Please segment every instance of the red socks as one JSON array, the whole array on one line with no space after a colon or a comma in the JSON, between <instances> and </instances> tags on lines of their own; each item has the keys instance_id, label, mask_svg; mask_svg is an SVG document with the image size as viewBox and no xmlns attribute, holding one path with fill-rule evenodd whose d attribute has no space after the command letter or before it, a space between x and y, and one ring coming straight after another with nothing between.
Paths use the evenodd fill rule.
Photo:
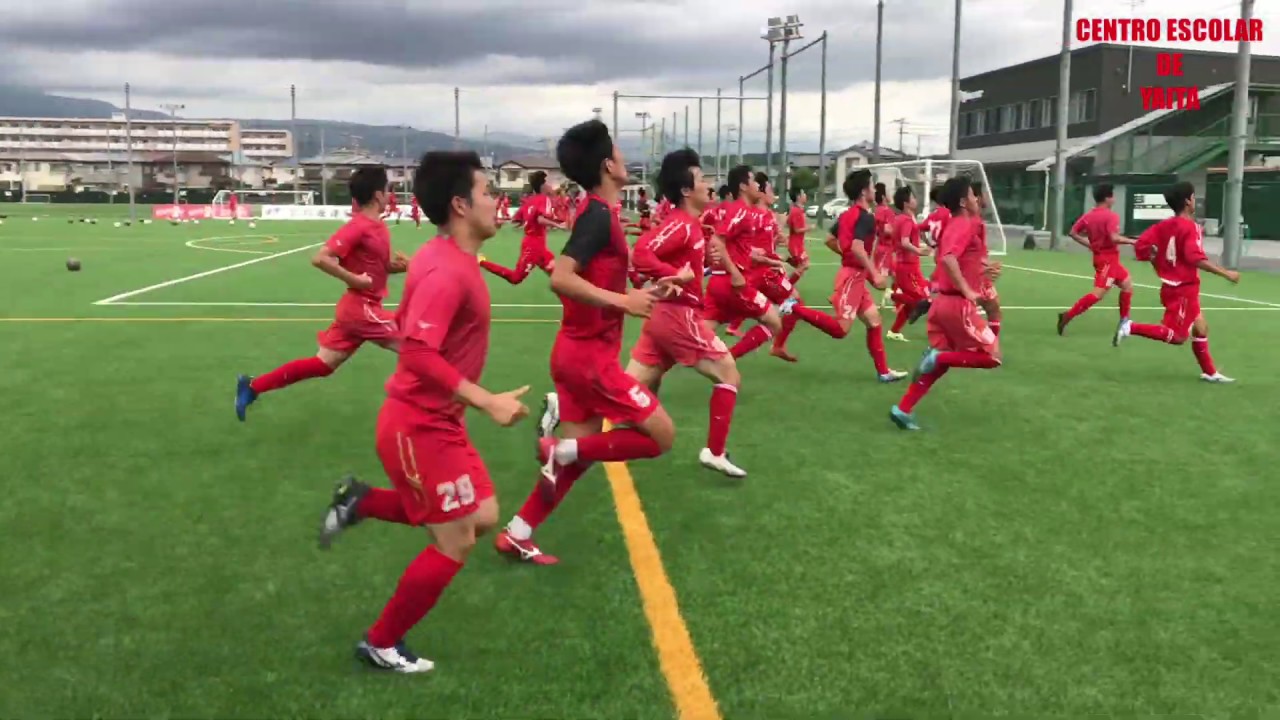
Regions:
<instances>
[{"instance_id":1,"label":"red socks","mask_svg":"<svg viewBox=\"0 0 1280 720\"><path fill-rule=\"evenodd\" d=\"M443 554L434 545L427 548L412 561L404 572L394 593L377 621L369 631L367 636L369 644L378 648L392 647L401 641L406 633L428 613L463 565Z\"/></svg>"},{"instance_id":2,"label":"red socks","mask_svg":"<svg viewBox=\"0 0 1280 720\"><path fill-rule=\"evenodd\" d=\"M988 324L994 335L998 337L1000 335L1001 327L1001 320L995 320L993 321L989 321Z\"/></svg>"},{"instance_id":3,"label":"red socks","mask_svg":"<svg viewBox=\"0 0 1280 720\"><path fill-rule=\"evenodd\" d=\"M661 449L657 442L641 431L631 428L620 428L577 439L577 462L583 463L600 462L623 462L631 460L653 458L661 455Z\"/></svg>"},{"instance_id":4,"label":"red socks","mask_svg":"<svg viewBox=\"0 0 1280 720\"><path fill-rule=\"evenodd\" d=\"M872 327L868 327L866 333L866 342L867 348L872 358L878 375L884 375L889 372L889 368L885 351L882 332L882 326L877 325Z\"/></svg>"},{"instance_id":5,"label":"red socks","mask_svg":"<svg viewBox=\"0 0 1280 720\"><path fill-rule=\"evenodd\" d=\"M254 392L260 394L280 389L301 381L318 377L325 377L333 373L333 369L318 357L312 356L291 361L263 375L254 378L250 385Z\"/></svg>"},{"instance_id":6,"label":"red socks","mask_svg":"<svg viewBox=\"0 0 1280 720\"><path fill-rule=\"evenodd\" d=\"M741 357L757 349L772 338L772 333L766 326L757 324L750 330L731 348L731 355L736 359Z\"/></svg>"},{"instance_id":7,"label":"red socks","mask_svg":"<svg viewBox=\"0 0 1280 720\"><path fill-rule=\"evenodd\" d=\"M932 387L947 371L947 367L939 366L933 372L921 375L918 380L910 384L898 406L902 412L910 414L918 402L929 392Z\"/></svg>"},{"instance_id":8,"label":"red socks","mask_svg":"<svg viewBox=\"0 0 1280 720\"><path fill-rule=\"evenodd\" d=\"M1132 323L1130 326L1130 334L1170 344L1180 344L1175 332L1166 326L1160 325Z\"/></svg>"},{"instance_id":9,"label":"red socks","mask_svg":"<svg viewBox=\"0 0 1280 720\"><path fill-rule=\"evenodd\" d=\"M395 490L380 488L371 488L367 494L358 502L356 510L358 516L362 518L372 518L382 521L403 524L411 524L398 494Z\"/></svg>"},{"instance_id":10,"label":"red socks","mask_svg":"<svg viewBox=\"0 0 1280 720\"><path fill-rule=\"evenodd\" d=\"M590 467L589 463L576 462L560 468L555 485L554 497L550 499L546 498L540 487L536 486L516 515L532 529L538 528L558 506L576 482Z\"/></svg>"},{"instance_id":11,"label":"red socks","mask_svg":"<svg viewBox=\"0 0 1280 720\"><path fill-rule=\"evenodd\" d=\"M979 351L948 351L939 353L936 360L936 368L945 368L991 369L999 366L1000 362L995 357Z\"/></svg>"},{"instance_id":12,"label":"red socks","mask_svg":"<svg viewBox=\"0 0 1280 720\"><path fill-rule=\"evenodd\" d=\"M899 333L906 324L909 314L909 310L904 303L895 303L895 319L891 329L891 333Z\"/></svg>"},{"instance_id":13,"label":"red socks","mask_svg":"<svg viewBox=\"0 0 1280 720\"><path fill-rule=\"evenodd\" d=\"M1209 342L1207 337L1192 337L1192 351L1201 369L1203 374L1214 375L1217 371L1209 351Z\"/></svg>"},{"instance_id":14,"label":"red socks","mask_svg":"<svg viewBox=\"0 0 1280 720\"><path fill-rule=\"evenodd\" d=\"M732 385L724 384L715 384L710 400L710 411L707 447L713 455L720 456L724 454L727 440L738 395L738 388Z\"/></svg>"},{"instance_id":15,"label":"red socks","mask_svg":"<svg viewBox=\"0 0 1280 720\"><path fill-rule=\"evenodd\" d=\"M794 330L800 318L793 312L782 318L782 329L780 333L773 338L773 348L784 348L790 335Z\"/></svg>"},{"instance_id":16,"label":"red socks","mask_svg":"<svg viewBox=\"0 0 1280 720\"><path fill-rule=\"evenodd\" d=\"M1130 314L1133 293L1130 291L1121 291L1119 298L1119 310L1121 318L1128 318Z\"/></svg>"},{"instance_id":17,"label":"red socks","mask_svg":"<svg viewBox=\"0 0 1280 720\"><path fill-rule=\"evenodd\" d=\"M1066 320L1070 321L1082 314L1098 302L1099 298L1091 292L1081 297L1066 313Z\"/></svg>"},{"instance_id":18,"label":"red socks","mask_svg":"<svg viewBox=\"0 0 1280 720\"><path fill-rule=\"evenodd\" d=\"M833 338L840 339L847 335L847 330L841 327L840 322L833 316L802 304L798 303L792 308L792 314L812 326Z\"/></svg>"},{"instance_id":19,"label":"red socks","mask_svg":"<svg viewBox=\"0 0 1280 720\"><path fill-rule=\"evenodd\" d=\"M501 266L489 261L485 260L479 262L480 267L500 277L509 283L514 285L518 285L528 276L529 272L521 273L516 269L511 269Z\"/></svg>"}]
</instances>

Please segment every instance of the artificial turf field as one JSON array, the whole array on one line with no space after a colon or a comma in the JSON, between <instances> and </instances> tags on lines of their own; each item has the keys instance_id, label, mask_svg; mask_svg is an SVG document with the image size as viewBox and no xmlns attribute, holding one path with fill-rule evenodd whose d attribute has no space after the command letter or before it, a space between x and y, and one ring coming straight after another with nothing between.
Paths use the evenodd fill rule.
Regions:
<instances>
[{"instance_id":1,"label":"artificial turf field","mask_svg":"<svg viewBox=\"0 0 1280 720\"><path fill-rule=\"evenodd\" d=\"M906 386L877 384L859 327L839 343L801 325L793 337L794 367L760 352L741 361L744 384L728 446L751 476L739 484L700 469L709 383L690 371L676 371L661 388L680 438L670 456L586 477L537 537L562 563L551 568L512 565L483 541L429 619L408 636L412 647L439 664L429 677L389 677L362 672L350 655L425 537L401 526L360 525L327 554L315 549L315 531L333 483L345 470L385 485L371 438L393 356L370 346L334 375L260 398L243 426L233 416L234 379L310 353L341 288L308 265L309 250L271 257L325 240L335 225L321 222L111 227L123 209L0 205L0 265L4 414L5 502L0 505L0 717L191 717L762 718L1149 715L1252 716L1280 711L1276 452L1280 278L1248 272L1238 288L1206 276L1203 292L1215 360L1237 385L1203 385L1190 350L1133 338L1113 349L1114 295L1055 336L1054 316L1091 287L1085 255L1015 252L1004 259L1003 369L952 372L916 410L926 430L903 434L886 417ZM551 390L546 365L559 311L542 275L514 288L490 276L495 321L484 384L498 391L530 383L536 395ZM504 522L533 487L532 422L505 431L475 417L470 429L496 483ZM1135 320L1159 322L1151 269L1129 261L1136 280ZM888 343L892 366L909 370L923 348L923 325L908 327L909 344ZM836 267L819 264L800 284L811 303L824 304ZM518 237L506 229L485 250L497 262L513 262ZM396 247L410 252L431 234L406 224L392 229ZM99 225L66 224L67 213L96 215ZM248 264L187 281L172 281L238 263ZM80 274L63 269L67 255L83 260ZM104 305L94 302L170 282Z\"/></svg>"}]
</instances>

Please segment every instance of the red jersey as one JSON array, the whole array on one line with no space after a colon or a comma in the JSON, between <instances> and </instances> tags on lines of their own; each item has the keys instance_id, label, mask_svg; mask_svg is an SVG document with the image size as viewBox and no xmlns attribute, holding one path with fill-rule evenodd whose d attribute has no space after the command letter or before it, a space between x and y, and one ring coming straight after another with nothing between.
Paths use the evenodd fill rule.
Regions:
<instances>
[{"instance_id":1,"label":"red jersey","mask_svg":"<svg viewBox=\"0 0 1280 720\"><path fill-rule=\"evenodd\" d=\"M939 242L946 225L951 217L951 213L949 209L944 206L939 206L932 211L926 218L925 223L930 234L930 238L935 245Z\"/></svg>"},{"instance_id":2,"label":"red jersey","mask_svg":"<svg viewBox=\"0 0 1280 720\"><path fill-rule=\"evenodd\" d=\"M520 209L526 239L541 241L545 246L547 235L547 226L538 221L540 217L545 217L551 220L555 221L555 212L551 197L541 194L530 196Z\"/></svg>"},{"instance_id":3,"label":"red jersey","mask_svg":"<svg viewBox=\"0 0 1280 720\"><path fill-rule=\"evenodd\" d=\"M887 236L887 230L896 215L892 206L887 204L876 206L873 214L875 226L874 240L868 240L864 242L866 252L871 255L873 248L873 244L879 244L887 248L892 244L892 240Z\"/></svg>"},{"instance_id":4,"label":"red jersey","mask_svg":"<svg viewBox=\"0 0 1280 720\"><path fill-rule=\"evenodd\" d=\"M569 202L567 198L562 196L556 196L552 201L553 218L558 222L566 222L568 218L569 206ZM545 233L545 225L544 230Z\"/></svg>"},{"instance_id":5,"label":"red jersey","mask_svg":"<svg viewBox=\"0 0 1280 720\"><path fill-rule=\"evenodd\" d=\"M229 208L231 210L233 217L238 206L238 199L237 195L231 194L229 198Z\"/></svg>"},{"instance_id":6,"label":"red jersey","mask_svg":"<svg viewBox=\"0 0 1280 720\"><path fill-rule=\"evenodd\" d=\"M638 271L654 279L674 276L686 265L694 272L694 279L682 287L680 293L662 301L697 307L701 307L703 292L703 258L706 241L699 221L680 208L675 208L668 215L666 220L657 228L641 235L634 246L633 263Z\"/></svg>"},{"instance_id":7,"label":"red jersey","mask_svg":"<svg viewBox=\"0 0 1280 720\"><path fill-rule=\"evenodd\" d=\"M920 244L920 226L910 213L903 212L896 215L891 224L893 230L892 239L898 263L913 266L918 268L920 264L920 255L902 248L902 240L907 240L910 245L918 248Z\"/></svg>"},{"instance_id":8,"label":"red jersey","mask_svg":"<svg viewBox=\"0 0 1280 720\"><path fill-rule=\"evenodd\" d=\"M1201 229L1195 221L1179 215L1165 219L1145 230L1139 237L1135 245L1135 253L1140 260L1152 260L1155 271L1163 284L1169 286L1198 285L1200 281L1198 263L1207 259L1203 246Z\"/></svg>"},{"instance_id":9,"label":"red jersey","mask_svg":"<svg viewBox=\"0 0 1280 720\"><path fill-rule=\"evenodd\" d=\"M387 293L388 266L391 256L390 232L386 224L379 219L370 218L359 212L334 233L326 243L326 247L338 257L340 266L354 274L366 274L374 281L371 287L363 290L348 288L347 293L380 303Z\"/></svg>"},{"instance_id":10,"label":"red jersey","mask_svg":"<svg viewBox=\"0 0 1280 720\"><path fill-rule=\"evenodd\" d=\"M789 239L793 245L797 243L803 243L807 222L804 209L798 205L792 205L788 213L787 224L789 235Z\"/></svg>"},{"instance_id":11,"label":"red jersey","mask_svg":"<svg viewBox=\"0 0 1280 720\"><path fill-rule=\"evenodd\" d=\"M395 193L387 193L388 200L387 211L390 212L398 212L398 201L397 197Z\"/></svg>"},{"instance_id":12,"label":"red jersey","mask_svg":"<svg viewBox=\"0 0 1280 720\"><path fill-rule=\"evenodd\" d=\"M636 208L640 218L649 218L651 211L651 207L647 198L641 197L637 202Z\"/></svg>"},{"instance_id":13,"label":"red jersey","mask_svg":"<svg viewBox=\"0 0 1280 720\"><path fill-rule=\"evenodd\" d=\"M659 221L665 218L667 214L671 212L674 208L671 202L664 196L657 206L655 219Z\"/></svg>"},{"instance_id":14,"label":"red jersey","mask_svg":"<svg viewBox=\"0 0 1280 720\"><path fill-rule=\"evenodd\" d=\"M1108 208L1100 205L1083 214L1072 227L1072 233L1087 236L1095 261L1119 261L1119 248L1113 241L1113 236L1119 232L1119 219L1117 214Z\"/></svg>"},{"instance_id":15,"label":"red jersey","mask_svg":"<svg viewBox=\"0 0 1280 720\"><path fill-rule=\"evenodd\" d=\"M418 201L415 195L411 195L411 213L413 217L417 217L420 211Z\"/></svg>"},{"instance_id":16,"label":"red jersey","mask_svg":"<svg viewBox=\"0 0 1280 720\"><path fill-rule=\"evenodd\" d=\"M512 218L513 222L522 224L526 213L530 197L526 197L521 199L520 205Z\"/></svg>"},{"instance_id":17,"label":"red jersey","mask_svg":"<svg viewBox=\"0 0 1280 720\"><path fill-rule=\"evenodd\" d=\"M750 265L750 252L751 242L757 231L758 213L743 200L737 199L720 205L722 216L713 233L724 239L730 260L741 270L747 270Z\"/></svg>"},{"instance_id":18,"label":"red jersey","mask_svg":"<svg viewBox=\"0 0 1280 720\"><path fill-rule=\"evenodd\" d=\"M842 266L861 272L865 274L868 269L860 263L852 250L854 242L861 241L865 249L875 236L875 226L874 217L870 211L856 205L843 212L838 218L834 232L837 242L837 246L841 254Z\"/></svg>"},{"instance_id":19,"label":"red jersey","mask_svg":"<svg viewBox=\"0 0 1280 720\"><path fill-rule=\"evenodd\" d=\"M606 202L595 195L590 195L575 221L573 230L563 252L577 262L579 275L598 288L621 294L627 292L627 285L630 248L621 224ZM603 349L616 358L621 350L622 330L624 313L618 310L592 306L561 296L563 311L559 334L569 339L598 341L607 347Z\"/></svg>"},{"instance_id":20,"label":"red jersey","mask_svg":"<svg viewBox=\"0 0 1280 720\"><path fill-rule=\"evenodd\" d=\"M719 203L712 203L707 206L699 218L699 223L701 224L704 236L709 241L719 220Z\"/></svg>"},{"instance_id":21,"label":"red jersey","mask_svg":"<svg viewBox=\"0 0 1280 720\"><path fill-rule=\"evenodd\" d=\"M778 230L777 219L771 208L758 206L754 208L756 215L756 229L751 242L751 246L760 249L766 257L778 259L777 248Z\"/></svg>"},{"instance_id":22,"label":"red jersey","mask_svg":"<svg viewBox=\"0 0 1280 720\"><path fill-rule=\"evenodd\" d=\"M987 258L987 248L977 227L981 224L981 218L969 218L968 221L947 222L939 242L938 256L939 260L939 270L934 274L939 293L955 295L959 293L949 274L941 269L941 262L944 257L953 257L957 259L962 277L975 293L980 290L984 282L984 265Z\"/></svg>"},{"instance_id":23,"label":"red jersey","mask_svg":"<svg viewBox=\"0 0 1280 720\"><path fill-rule=\"evenodd\" d=\"M462 250L452 238L439 236L419 248L409 265L402 298L396 316L397 325L401 330L401 342L396 369L385 385L388 396L418 408L451 424L462 425L465 405L454 398L456 387L447 387L412 370L416 357L425 354L435 354L466 380L475 383L479 381L486 361L490 328L490 296L475 257Z\"/></svg>"}]
</instances>

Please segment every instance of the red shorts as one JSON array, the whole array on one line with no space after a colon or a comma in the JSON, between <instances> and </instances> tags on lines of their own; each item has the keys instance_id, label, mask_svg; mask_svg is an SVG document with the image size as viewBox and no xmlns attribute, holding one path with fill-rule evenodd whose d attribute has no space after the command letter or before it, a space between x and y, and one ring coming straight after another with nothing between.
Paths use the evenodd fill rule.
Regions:
<instances>
[{"instance_id":1,"label":"red shorts","mask_svg":"<svg viewBox=\"0 0 1280 720\"><path fill-rule=\"evenodd\" d=\"M539 268L550 274L553 268L555 257L548 248L545 239L535 239L526 237L522 240L520 256L517 262L516 271L522 274L527 274L535 267Z\"/></svg>"},{"instance_id":2,"label":"red shorts","mask_svg":"<svg viewBox=\"0 0 1280 720\"><path fill-rule=\"evenodd\" d=\"M902 297L905 304L914 304L928 298L929 290L929 285L922 273L919 263L899 263L894 274L894 288Z\"/></svg>"},{"instance_id":3,"label":"red shorts","mask_svg":"<svg viewBox=\"0 0 1280 720\"><path fill-rule=\"evenodd\" d=\"M1095 257L1094 262L1095 275L1094 282L1095 288L1106 289L1120 284L1129 279L1130 273L1121 263L1118 257L1102 259Z\"/></svg>"},{"instance_id":4,"label":"red shorts","mask_svg":"<svg viewBox=\"0 0 1280 720\"><path fill-rule=\"evenodd\" d=\"M892 269L890 261L892 253L892 249L879 243L878 242L874 249L872 260L874 266L880 274L891 274Z\"/></svg>"},{"instance_id":5,"label":"red shorts","mask_svg":"<svg viewBox=\"0 0 1280 720\"><path fill-rule=\"evenodd\" d=\"M795 292L794 286L788 278L786 273L779 269L771 267L761 267L753 271L747 282L752 287L757 288L766 298L770 302L776 305L780 304L792 297Z\"/></svg>"},{"instance_id":6,"label":"red shorts","mask_svg":"<svg viewBox=\"0 0 1280 720\"><path fill-rule=\"evenodd\" d=\"M932 348L942 351L978 351L993 355L998 352L998 338L978 312L977 306L959 295L940 294L933 299L927 322L929 343Z\"/></svg>"},{"instance_id":7,"label":"red shorts","mask_svg":"<svg viewBox=\"0 0 1280 720\"><path fill-rule=\"evenodd\" d=\"M551 375L559 400L561 420L580 424L601 417L616 425L639 425L660 407L657 397L645 386L625 373L619 364L617 350L611 345L593 341L577 340L558 335L551 353Z\"/></svg>"},{"instance_id":8,"label":"red shorts","mask_svg":"<svg viewBox=\"0 0 1280 720\"><path fill-rule=\"evenodd\" d=\"M326 329L316 334L318 343L323 348L344 353L353 353L365 342L374 342L385 345L397 340L398 332L395 320L395 315L376 302L347 293L340 300L335 309L335 321Z\"/></svg>"},{"instance_id":9,"label":"red shorts","mask_svg":"<svg viewBox=\"0 0 1280 720\"><path fill-rule=\"evenodd\" d=\"M494 488L486 467L467 436L464 426L428 413L395 399L387 399L383 405L376 425L376 450L386 473L397 492L411 524L418 525L442 524L469 516L476 511L480 503L494 496Z\"/></svg>"},{"instance_id":10,"label":"red shorts","mask_svg":"<svg viewBox=\"0 0 1280 720\"><path fill-rule=\"evenodd\" d=\"M741 320L758 319L766 314L769 308L769 300L749 282L745 287L734 289L729 275L712 275L707 284L707 292L704 298L704 317L716 324L726 324Z\"/></svg>"},{"instance_id":11,"label":"red shorts","mask_svg":"<svg viewBox=\"0 0 1280 720\"><path fill-rule=\"evenodd\" d=\"M717 360L729 354L729 350L718 336L708 328L703 318L701 309L672 303L657 303L643 326L640 337L631 354L633 360L649 367L658 367L666 370L677 364L691 368L702 360Z\"/></svg>"},{"instance_id":12,"label":"red shorts","mask_svg":"<svg viewBox=\"0 0 1280 720\"><path fill-rule=\"evenodd\" d=\"M872 309L875 305L866 284L866 273L862 270L841 266L837 273L833 293L830 298L838 320L851 320L855 317Z\"/></svg>"},{"instance_id":13,"label":"red shorts","mask_svg":"<svg viewBox=\"0 0 1280 720\"><path fill-rule=\"evenodd\" d=\"M1176 286L1164 285L1160 288L1160 299L1165 311L1162 319L1161 324L1183 337L1190 335L1191 329L1194 322L1201 313L1199 290L1198 284Z\"/></svg>"},{"instance_id":14,"label":"red shorts","mask_svg":"<svg viewBox=\"0 0 1280 720\"><path fill-rule=\"evenodd\" d=\"M797 265L801 262L808 259L804 234L798 235L791 235L788 240L788 245L789 261L793 266Z\"/></svg>"}]
</instances>

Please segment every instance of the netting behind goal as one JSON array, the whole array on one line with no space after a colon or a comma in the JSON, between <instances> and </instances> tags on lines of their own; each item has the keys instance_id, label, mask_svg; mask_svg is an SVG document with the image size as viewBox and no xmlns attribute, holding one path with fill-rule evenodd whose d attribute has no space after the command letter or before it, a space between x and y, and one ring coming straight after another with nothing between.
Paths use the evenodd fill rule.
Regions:
<instances>
[{"instance_id":1,"label":"netting behind goal","mask_svg":"<svg viewBox=\"0 0 1280 720\"><path fill-rule=\"evenodd\" d=\"M302 191L256 190L234 190L241 203L252 205L312 205L316 195L315 191L306 190ZM229 205L232 190L220 190L215 195L212 201L212 205Z\"/></svg>"},{"instance_id":2,"label":"netting behind goal","mask_svg":"<svg viewBox=\"0 0 1280 720\"><path fill-rule=\"evenodd\" d=\"M857 169L869 169L872 173L874 182L883 182L891 199L897 187L910 186L918 201L918 215L922 219L935 208L929 199L930 192L950 178L965 175L983 184L983 219L987 226L987 241L990 254L1005 255L1007 251L1007 238L991 192L991 185L981 162L964 160L921 160L867 165Z\"/></svg>"},{"instance_id":3,"label":"netting behind goal","mask_svg":"<svg viewBox=\"0 0 1280 720\"><path fill-rule=\"evenodd\" d=\"M51 197L49 194L33 193L26 193L22 196L22 200L24 203L37 204L51 204Z\"/></svg>"}]
</instances>

